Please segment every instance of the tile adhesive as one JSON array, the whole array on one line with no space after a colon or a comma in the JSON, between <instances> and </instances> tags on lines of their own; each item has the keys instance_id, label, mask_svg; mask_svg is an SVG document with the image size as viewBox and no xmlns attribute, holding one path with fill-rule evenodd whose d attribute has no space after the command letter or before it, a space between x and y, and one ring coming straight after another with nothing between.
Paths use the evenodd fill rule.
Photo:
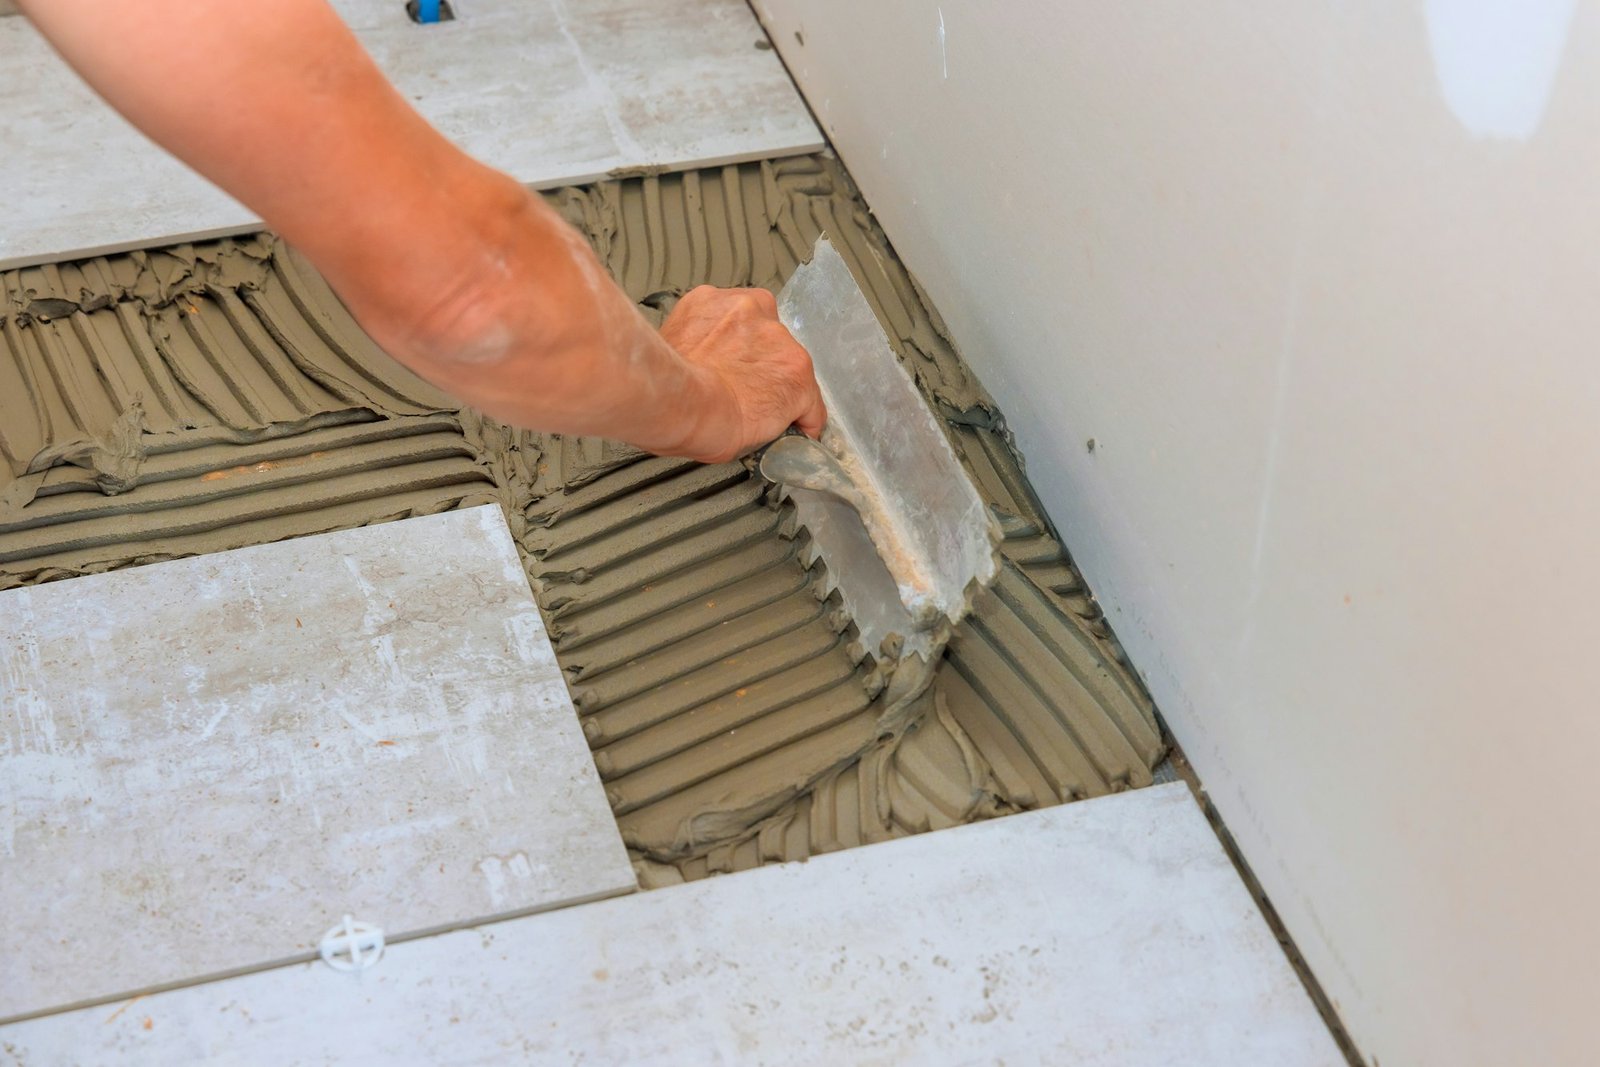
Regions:
<instances>
[{"instance_id":1,"label":"tile adhesive","mask_svg":"<svg viewBox=\"0 0 1600 1067\"><path fill-rule=\"evenodd\" d=\"M1004 531L1001 576L958 629L929 688L908 715L884 718L882 673L860 640L782 496L742 462L710 466L653 457L609 442L512 430L465 410L379 352L304 260L267 234L6 271L0 283L0 588L485 503L501 505L515 535L623 837L648 887L1149 784L1165 749L1149 703L1032 495L999 413L952 348L941 325L831 156L814 156L596 183L547 193L655 324L695 284L779 288L824 231L845 259Z\"/></svg>"}]
</instances>

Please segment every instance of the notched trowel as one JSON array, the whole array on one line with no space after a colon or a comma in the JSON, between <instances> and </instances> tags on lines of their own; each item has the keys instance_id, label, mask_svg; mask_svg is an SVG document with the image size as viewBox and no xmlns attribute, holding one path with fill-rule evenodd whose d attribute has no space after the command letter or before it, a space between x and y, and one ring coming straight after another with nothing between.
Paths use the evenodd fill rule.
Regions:
<instances>
[{"instance_id":1,"label":"notched trowel","mask_svg":"<svg viewBox=\"0 0 1600 1067\"><path fill-rule=\"evenodd\" d=\"M778 295L779 318L811 355L829 419L819 442L799 435L781 438L766 449L759 462L762 475L785 487L867 649L889 666L916 656L931 668L956 622L967 613L977 589L992 583L998 571L999 527L960 464L934 414L895 355L883 330L848 266L825 237L817 241L811 261L797 270Z\"/></svg>"}]
</instances>

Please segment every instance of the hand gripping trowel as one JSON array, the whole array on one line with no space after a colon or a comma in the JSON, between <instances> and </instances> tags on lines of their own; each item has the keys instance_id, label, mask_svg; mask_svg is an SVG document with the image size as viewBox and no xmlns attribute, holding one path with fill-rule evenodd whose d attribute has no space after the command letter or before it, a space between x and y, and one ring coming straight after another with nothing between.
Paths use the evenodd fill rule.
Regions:
<instances>
[{"instance_id":1,"label":"hand gripping trowel","mask_svg":"<svg viewBox=\"0 0 1600 1067\"><path fill-rule=\"evenodd\" d=\"M977 591L993 582L998 572L999 527L955 455L933 412L897 359L878 320L844 260L824 237L778 295L779 318L811 355L829 419L819 441L792 434L769 445L759 461L762 474L785 489L828 572L830 589L837 589L866 649L889 673L887 719L904 710L927 686L953 627L967 612Z\"/></svg>"}]
</instances>

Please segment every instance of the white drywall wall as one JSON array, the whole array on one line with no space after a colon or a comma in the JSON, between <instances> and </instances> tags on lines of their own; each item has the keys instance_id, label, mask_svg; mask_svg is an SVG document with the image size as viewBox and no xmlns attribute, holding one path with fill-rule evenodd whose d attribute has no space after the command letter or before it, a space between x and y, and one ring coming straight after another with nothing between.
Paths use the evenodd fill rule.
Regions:
<instances>
[{"instance_id":1,"label":"white drywall wall","mask_svg":"<svg viewBox=\"0 0 1600 1067\"><path fill-rule=\"evenodd\" d=\"M1366 1054L1385 1066L1598 1062L1600 842L1591 755L1600 744L1592 669L1600 607L1600 9L1563 0L1155 3L754 0L778 47L882 223L1011 420L1039 491L1264 885Z\"/></svg>"}]
</instances>

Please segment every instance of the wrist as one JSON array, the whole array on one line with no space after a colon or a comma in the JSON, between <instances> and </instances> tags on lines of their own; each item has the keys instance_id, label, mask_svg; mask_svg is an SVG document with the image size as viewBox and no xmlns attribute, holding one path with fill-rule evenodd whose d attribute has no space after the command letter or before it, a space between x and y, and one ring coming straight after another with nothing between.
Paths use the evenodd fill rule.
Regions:
<instances>
[{"instance_id":1,"label":"wrist","mask_svg":"<svg viewBox=\"0 0 1600 1067\"><path fill-rule=\"evenodd\" d=\"M657 409L674 421L665 428L660 443L636 442L656 453L684 456L706 462L722 462L736 457L727 451L728 442L740 439L740 419L737 395L730 385L714 371L677 356L687 373L685 386L680 396Z\"/></svg>"}]
</instances>

